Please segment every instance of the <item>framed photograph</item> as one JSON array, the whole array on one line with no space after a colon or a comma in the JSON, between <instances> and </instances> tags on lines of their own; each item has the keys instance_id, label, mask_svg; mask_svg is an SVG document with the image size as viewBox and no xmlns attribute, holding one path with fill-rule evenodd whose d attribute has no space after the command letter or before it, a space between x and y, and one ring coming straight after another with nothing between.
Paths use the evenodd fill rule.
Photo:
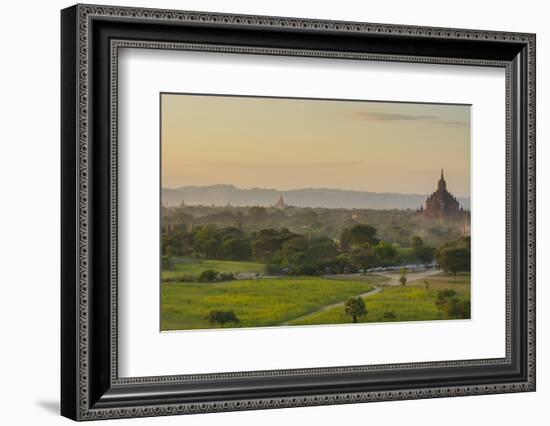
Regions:
<instances>
[{"instance_id":1,"label":"framed photograph","mask_svg":"<svg viewBox=\"0 0 550 426\"><path fill-rule=\"evenodd\" d=\"M62 343L61 412L73 420L84 420L535 391L535 34L502 32L84 5L77 5L61 11L62 85Z\"/></svg>"}]
</instances>

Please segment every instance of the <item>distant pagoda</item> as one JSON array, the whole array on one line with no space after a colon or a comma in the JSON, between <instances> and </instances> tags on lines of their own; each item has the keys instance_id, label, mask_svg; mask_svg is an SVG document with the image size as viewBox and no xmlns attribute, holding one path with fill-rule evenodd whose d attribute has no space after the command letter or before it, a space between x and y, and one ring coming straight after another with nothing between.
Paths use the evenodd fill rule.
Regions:
<instances>
[{"instance_id":1,"label":"distant pagoda","mask_svg":"<svg viewBox=\"0 0 550 426\"><path fill-rule=\"evenodd\" d=\"M464 214L464 210L460 205L458 201L447 189L447 185L444 176L443 168L441 170L441 176L438 182L437 190L430 195L426 200L426 208L421 207L418 211L420 213L425 217L431 219L444 219L457 217Z\"/></svg>"},{"instance_id":2,"label":"distant pagoda","mask_svg":"<svg viewBox=\"0 0 550 426\"><path fill-rule=\"evenodd\" d=\"M289 206L285 203L285 202L283 198L282 193L276 202L275 201L274 207L281 208L285 208Z\"/></svg>"}]
</instances>

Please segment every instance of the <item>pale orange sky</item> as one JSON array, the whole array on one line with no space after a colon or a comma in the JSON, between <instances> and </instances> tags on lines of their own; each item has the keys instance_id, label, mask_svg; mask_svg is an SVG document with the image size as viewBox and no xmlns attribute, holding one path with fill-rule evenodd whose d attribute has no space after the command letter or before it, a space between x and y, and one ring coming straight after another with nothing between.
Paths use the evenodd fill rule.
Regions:
<instances>
[{"instance_id":1,"label":"pale orange sky","mask_svg":"<svg viewBox=\"0 0 550 426\"><path fill-rule=\"evenodd\" d=\"M457 196L470 196L470 106L356 101L336 101L272 98L161 94L162 187L171 188L194 185L232 184L240 188L272 188L282 190L301 188L334 188L380 192L416 193L427 194L435 191L441 168L445 168L448 189Z\"/></svg>"}]
</instances>

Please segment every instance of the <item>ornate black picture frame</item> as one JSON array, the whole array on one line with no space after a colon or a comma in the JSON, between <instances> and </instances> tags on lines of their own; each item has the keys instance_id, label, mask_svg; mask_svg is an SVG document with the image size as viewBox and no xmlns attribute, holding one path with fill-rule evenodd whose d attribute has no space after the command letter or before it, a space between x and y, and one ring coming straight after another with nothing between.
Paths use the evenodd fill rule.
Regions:
<instances>
[{"instance_id":1,"label":"ornate black picture frame","mask_svg":"<svg viewBox=\"0 0 550 426\"><path fill-rule=\"evenodd\" d=\"M62 264L61 305L62 335L61 414L75 420L84 420L302 406L528 391L535 391L535 35L530 34L254 16L83 5L76 5L61 11L62 87ZM173 376L122 378L118 377L117 329L117 53L119 48L177 49L270 55L464 65L483 65L506 69L506 177L507 195L506 236L506 354L505 358L421 363L350 366L327 366L323 368Z\"/></svg>"}]
</instances>

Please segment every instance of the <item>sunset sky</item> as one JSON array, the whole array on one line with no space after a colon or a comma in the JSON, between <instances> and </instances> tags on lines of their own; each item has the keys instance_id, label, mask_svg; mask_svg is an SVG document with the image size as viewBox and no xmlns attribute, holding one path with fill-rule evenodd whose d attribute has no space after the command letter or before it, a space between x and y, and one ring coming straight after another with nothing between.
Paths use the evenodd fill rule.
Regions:
<instances>
[{"instance_id":1,"label":"sunset sky","mask_svg":"<svg viewBox=\"0 0 550 426\"><path fill-rule=\"evenodd\" d=\"M369 191L428 194L435 191L441 168L444 168L448 188L455 196L470 196L470 106L356 101L331 101L295 99L161 94L162 187L169 188L194 185L231 184L241 188L272 188L282 190L301 188L334 188Z\"/></svg>"}]
</instances>

